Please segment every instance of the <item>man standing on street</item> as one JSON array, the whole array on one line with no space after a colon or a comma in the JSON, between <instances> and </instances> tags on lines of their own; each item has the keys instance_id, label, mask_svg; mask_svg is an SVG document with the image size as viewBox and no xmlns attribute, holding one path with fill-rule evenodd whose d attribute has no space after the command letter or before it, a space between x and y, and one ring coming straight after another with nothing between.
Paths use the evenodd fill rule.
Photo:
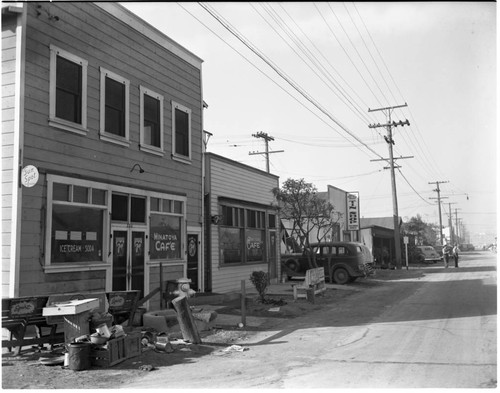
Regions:
<instances>
[{"instance_id":1,"label":"man standing on street","mask_svg":"<svg viewBox=\"0 0 500 393\"><path fill-rule=\"evenodd\" d=\"M455 268L458 268L459 248L457 243L456 243L453 249L453 256L455 264Z\"/></svg>"},{"instance_id":2,"label":"man standing on street","mask_svg":"<svg viewBox=\"0 0 500 393\"><path fill-rule=\"evenodd\" d=\"M449 264L449 260L450 254L451 251L449 246L448 243L446 243L443 248L443 255L444 267L447 268L448 268Z\"/></svg>"}]
</instances>

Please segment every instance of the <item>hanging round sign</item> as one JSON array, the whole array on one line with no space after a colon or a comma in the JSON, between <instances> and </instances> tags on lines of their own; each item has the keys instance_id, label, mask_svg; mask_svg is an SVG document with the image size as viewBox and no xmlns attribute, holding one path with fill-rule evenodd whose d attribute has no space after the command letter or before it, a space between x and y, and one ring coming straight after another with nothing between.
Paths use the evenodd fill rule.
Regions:
<instances>
[{"instance_id":1,"label":"hanging round sign","mask_svg":"<svg viewBox=\"0 0 500 393\"><path fill-rule=\"evenodd\" d=\"M33 187L38 181L39 177L39 173L36 167L32 165L28 165L22 169L21 176L21 183L26 187Z\"/></svg>"}]
</instances>

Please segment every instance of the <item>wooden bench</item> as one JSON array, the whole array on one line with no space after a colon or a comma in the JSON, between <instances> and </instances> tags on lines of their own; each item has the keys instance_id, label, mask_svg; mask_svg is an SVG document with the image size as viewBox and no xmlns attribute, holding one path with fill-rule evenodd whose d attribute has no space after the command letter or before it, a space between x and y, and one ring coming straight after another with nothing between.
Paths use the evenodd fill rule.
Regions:
<instances>
[{"instance_id":1,"label":"wooden bench","mask_svg":"<svg viewBox=\"0 0 500 393\"><path fill-rule=\"evenodd\" d=\"M57 324L49 324L46 318L42 314L48 300L48 296L39 296L35 297L2 298L2 328L8 329L11 337L7 340L2 340L2 348L6 347L11 351L13 347L17 346L16 355L19 355L23 346L36 344L40 345L46 343L51 345L64 342L64 334L56 332L57 328ZM36 338L25 338L28 325L36 327ZM42 328L49 328L51 332L47 335L43 335Z\"/></svg>"},{"instance_id":2,"label":"wooden bench","mask_svg":"<svg viewBox=\"0 0 500 393\"><path fill-rule=\"evenodd\" d=\"M292 284L294 299L303 298L307 298L307 291L312 290L315 295L322 292L326 291L325 280L325 276L324 269L322 266L321 268L307 269L304 281L300 284Z\"/></svg>"}]
</instances>

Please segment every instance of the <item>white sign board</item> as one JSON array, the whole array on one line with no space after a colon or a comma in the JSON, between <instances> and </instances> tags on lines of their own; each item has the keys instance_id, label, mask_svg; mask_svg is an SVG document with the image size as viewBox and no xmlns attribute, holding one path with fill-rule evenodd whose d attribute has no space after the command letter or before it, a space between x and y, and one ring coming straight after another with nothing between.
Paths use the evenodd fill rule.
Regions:
<instances>
[{"instance_id":1,"label":"white sign board","mask_svg":"<svg viewBox=\"0 0 500 393\"><path fill-rule=\"evenodd\" d=\"M404 236L403 238L404 242L404 244L408 244L409 242L409 237L408 236Z\"/></svg>"},{"instance_id":2,"label":"white sign board","mask_svg":"<svg viewBox=\"0 0 500 393\"><path fill-rule=\"evenodd\" d=\"M347 230L359 230L359 193L355 192L351 193L347 193Z\"/></svg>"},{"instance_id":3,"label":"white sign board","mask_svg":"<svg viewBox=\"0 0 500 393\"><path fill-rule=\"evenodd\" d=\"M27 165L29 166L24 167L21 172L21 182L24 186L29 188L35 186L38 181L39 177L39 173L36 167L32 165Z\"/></svg>"}]
</instances>

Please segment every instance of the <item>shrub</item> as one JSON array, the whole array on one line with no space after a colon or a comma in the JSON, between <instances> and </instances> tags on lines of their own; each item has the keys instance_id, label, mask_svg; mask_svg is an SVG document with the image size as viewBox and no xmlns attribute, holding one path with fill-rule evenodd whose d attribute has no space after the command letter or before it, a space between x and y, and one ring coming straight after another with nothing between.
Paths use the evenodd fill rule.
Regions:
<instances>
[{"instance_id":1,"label":"shrub","mask_svg":"<svg viewBox=\"0 0 500 393\"><path fill-rule=\"evenodd\" d=\"M265 294L266 294L269 283L269 274L263 271L253 271L250 277L250 280L255 287L259 295L260 300L264 303L265 298Z\"/></svg>"}]
</instances>

